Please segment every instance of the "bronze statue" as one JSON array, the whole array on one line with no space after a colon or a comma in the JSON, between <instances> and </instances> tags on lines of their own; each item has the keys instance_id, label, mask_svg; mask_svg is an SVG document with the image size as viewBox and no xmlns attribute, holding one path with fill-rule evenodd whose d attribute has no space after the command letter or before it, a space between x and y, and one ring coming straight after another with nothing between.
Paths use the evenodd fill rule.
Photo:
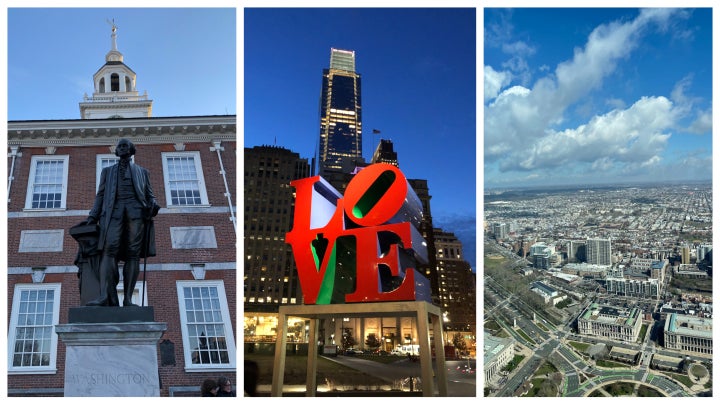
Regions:
<instances>
[{"instance_id":1,"label":"bronze statue","mask_svg":"<svg viewBox=\"0 0 720 405\"><path fill-rule=\"evenodd\" d=\"M116 288L119 281L118 262L124 261L123 273L124 295L123 306L138 306L132 303L132 296L139 274L139 263L141 258L155 255L154 234L152 219L158 212L160 208L156 201L147 170L135 164L130 160L136 151L134 144L126 139L120 139L115 147L115 155L121 158L119 162L102 170L98 191L92 208L86 221L87 224L99 223L99 236L97 248L102 251L99 270L100 284L100 296L86 304L92 306L120 306Z\"/></svg>"}]
</instances>

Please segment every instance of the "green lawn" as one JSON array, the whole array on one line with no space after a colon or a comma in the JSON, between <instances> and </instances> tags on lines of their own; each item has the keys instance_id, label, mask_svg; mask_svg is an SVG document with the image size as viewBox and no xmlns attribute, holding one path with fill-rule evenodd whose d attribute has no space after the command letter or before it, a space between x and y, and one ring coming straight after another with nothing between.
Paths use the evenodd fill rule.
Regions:
<instances>
[{"instance_id":1,"label":"green lawn","mask_svg":"<svg viewBox=\"0 0 720 405\"><path fill-rule=\"evenodd\" d=\"M534 375L536 376L548 374L557 372L558 371L556 367L551 363L546 361L541 366Z\"/></svg>"},{"instance_id":2,"label":"green lawn","mask_svg":"<svg viewBox=\"0 0 720 405\"><path fill-rule=\"evenodd\" d=\"M603 360L597 360L596 362L597 366L609 368L629 368L630 366L628 365L616 362Z\"/></svg>"},{"instance_id":3,"label":"green lawn","mask_svg":"<svg viewBox=\"0 0 720 405\"><path fill-rule=\"evenodd\" d=\"M639 332L638 342L643 342L646 332L647 332L648 326L647 324L643 324L641 327L640 334Z\"/></svg>"},{"instance_id":4,"label":"green lawn","mask_svg":"<svg viewBox=\"0 0 720 405\"><path fill-rule=\"evenodd\" d=\"M590 345L590 344L580 342L572 341L568 341L568 344L575 348L576 349L581 352L585 352Z\"/></svg>"},{"instance_id":5,"label":"green lawn","mask_svg":"<svg viewBox=\"0 0 720 405\"><path fill-rule=\"evenodd\" d=\"M660 392L653 388L648 387L648 386L641 385L638 387L638 391L637 396L640 397L664 397L664 395Z\"/></svg>"},{"instance_id":6,"label":"green lawn","mask_svg":"<svg viewBox=\"0 0 720 405\"><path fill-rule=\"evenodd\" d=\"M518 334L519 334L527 341L533 344L536 344L536 342L529 337L525 332L520 329L517 329Z\"/></svg>"},{"instance_id":7,"label":"green lawn","mask_svg":"<svg viewBox=\"0 0 720 405\"><path fill-rule=\"evenodd\" d=\"M590 397L605 397L605 395L599 390L595 390L589 395L587 396Z\"/></svg>"},{"instance_id":8,"label":"green lawn","mask_svg":"<svg viewBox=\"0 0 720 405\"><path fill-rule=\"evenodd\" d=\"M688 387L692 387L694 384L689 377L685 374L672 373L668 372L663 372L663 373L671 378L676 380Z\"/></svg>"},{"instance_id":9,"label":"green lawn","mask_svg":"<svg viewBox=\"0 0 720 405\"><path fill-rule=\"evenodd\" d=\"M611 396L615 397L622 396L626 396L632 394L634 389L635 384L626 382L617 382L603 387L605 391L607 391Z\"/></svg>"},{"instance_id":10,"label":"green lawn","mask_svg":"<svg viewBox=\"0 0 720 405\"><path fill-rule=\"evenodd\" d=\"M702 365L694 364L690 369L690 373L695 377L701 378L707 376L708 372L706 368Z\"/></svg>"},{"instance_id":11,"label":"green lawn","mask_svg":"<svg viewBox=\"0 0 720 405\"><path fill-rule=\"evenodd\" d=\"M517 366L525 357L524 355L519 355L515 354L514 358L501 370L510 372L514 370Z\"/></svg>"},{"instance_id":12,"label":"green lawn","mask_svg":"<svg viewBox=\"0 0 720 405\"><path fill-rule=\"evenodd\" d=\"M501 329L501 328L497 323L495 320L491 319L484 323L484 328L487 329L494 331L497 331Z\"/></svg>"}]
</instances>

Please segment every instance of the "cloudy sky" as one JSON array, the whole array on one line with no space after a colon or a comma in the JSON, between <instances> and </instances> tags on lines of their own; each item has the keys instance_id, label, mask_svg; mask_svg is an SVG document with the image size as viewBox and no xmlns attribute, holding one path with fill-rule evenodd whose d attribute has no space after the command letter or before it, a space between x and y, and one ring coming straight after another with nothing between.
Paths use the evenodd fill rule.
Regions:
<instances>
[{"instance_id":1,"label":"cloudy sky","mask_svg":"<svg viewBox=\"0 0 720 405\"><path fill-rule=\"evenodd\" d=\"M669 180L710 180L712 171L712 64L712 9L484 9L484 187L492 188L538 185L566 185Z\"/></svg>"}]
</instances>

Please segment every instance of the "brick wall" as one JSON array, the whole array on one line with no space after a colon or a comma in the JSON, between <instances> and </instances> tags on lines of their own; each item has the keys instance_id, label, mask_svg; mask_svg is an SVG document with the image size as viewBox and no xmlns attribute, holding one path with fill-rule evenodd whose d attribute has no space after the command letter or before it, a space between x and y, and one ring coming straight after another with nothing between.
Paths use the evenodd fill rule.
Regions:
<instances>
[{"instance_id":1,"label":"brick wall","mask_svg":"<svg viewBox=\"0 0 720 405\"><path fill-rule=\"evenodd\" d=\"M85 212L91 208L95 196L96 154L109 154L112 141L105 146L57 147L54 155L69 155L69 177L66 204L67 210L82 210L82 215L66 216L53 212L30 216L23 215L32 155L46 156L45 148L21 148L22 157L16 158L13 174L14 178L8 205L8 265L9 269L39 266L73 266L78 245L68 232L69 228L86 219ZM236 235L228 212L202 212L190 214L174 213L170 210L164 210L155 219L155 238L158 256L147 259L149 266L174 263L185 265L192 263L236 263ZM168 328L160 341L167 339L175 344L175 365L162 366L158 355L162 396L169 396L169 387L199 386L205 378L215 379L221 375L227 376L234 384L238 383L235 372L185 372L185 368L177 293L176 280L194 280L190 270L165 270L148 272L148 304L154 307L156 321L168 323ZM199 151L209 203L214 208L228 208L228 202L225 193L225 186L216 151L210 151L211 142L185 143L185 151ZM161 152L175 152L174 144L137 145L135 163L148 169L158 203L163 208L167 206L164 187ZM44 375L8 375L8 390L23 390L62 389L64 382L65 347L59 340L57 358L58 373ZM184 226L213 226L218 249L172 249L170 228ZM63 252L22 253L18 252L22 230L43 230L64 229ZM77 273L49 274L45 275L45 283L62 283L60 306L60 323L67 323L68 309L80 305ZM236 279L237 269L207 270L205 280L223 280L231 319L232 331L236 345L242 338L237 334L236 319ZM223 142L221 155L233 204L237 204L236 159L236 142ZM32 283L31 274L8 274L8 326L10 321L15 283Z\"/></svg>"}]
</instances>

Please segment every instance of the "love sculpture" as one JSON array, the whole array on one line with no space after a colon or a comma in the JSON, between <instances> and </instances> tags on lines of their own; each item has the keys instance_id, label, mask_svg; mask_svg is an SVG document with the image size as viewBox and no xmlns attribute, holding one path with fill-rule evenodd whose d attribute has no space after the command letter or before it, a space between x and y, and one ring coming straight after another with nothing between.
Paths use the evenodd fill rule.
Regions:
<instances>
[{"instance_id":1,"label":"love sculpture","mask_svg":"<svg viewBox=\"0 0 720 405\"><path fill-rule=\"evenodd\" d=\"M427 278L416 270L416 262L427 263L427 243L418 230L422 216L422 204L400 170L392 165L381 163L362 168L348 184L344 197L319 175L290 182L296 190L296 198L293 228L286 235L286 240L292 247L305 304L329 304L359 302L403 301L430 301L430 284Z\"/></svg>"}]
</instances>

